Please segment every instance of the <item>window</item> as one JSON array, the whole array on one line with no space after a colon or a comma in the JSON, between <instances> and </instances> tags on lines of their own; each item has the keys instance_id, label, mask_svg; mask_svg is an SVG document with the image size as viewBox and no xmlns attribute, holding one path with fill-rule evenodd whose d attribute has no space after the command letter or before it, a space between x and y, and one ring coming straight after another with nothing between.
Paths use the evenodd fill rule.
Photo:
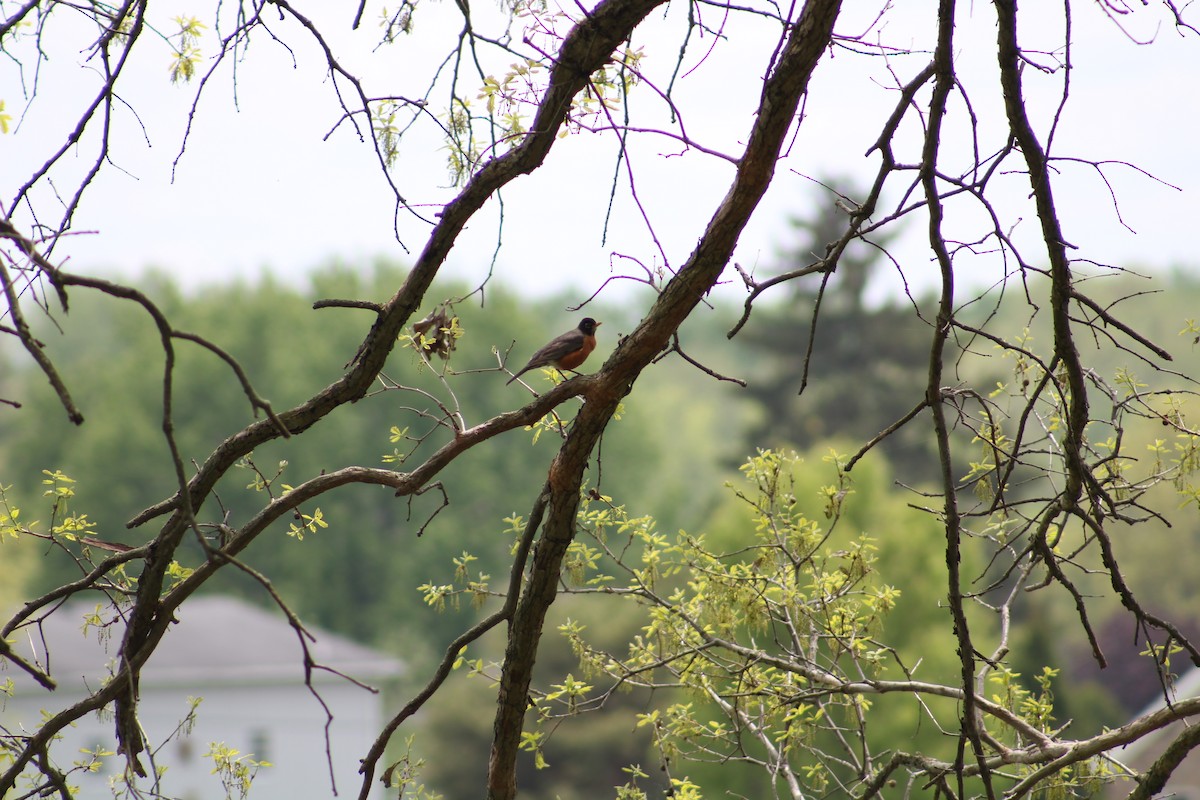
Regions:
<instances>
[{"instance_id":1,"label":"window","mask_svg":"<svg viewBox=\"0 0 1200 800\"><path fill-rule=\"evenodd\" d=\"M250 738L250 758L259 762L270 761L269 738L267 730L262 728L251 731Z\"/></svg>"}]
</instances>

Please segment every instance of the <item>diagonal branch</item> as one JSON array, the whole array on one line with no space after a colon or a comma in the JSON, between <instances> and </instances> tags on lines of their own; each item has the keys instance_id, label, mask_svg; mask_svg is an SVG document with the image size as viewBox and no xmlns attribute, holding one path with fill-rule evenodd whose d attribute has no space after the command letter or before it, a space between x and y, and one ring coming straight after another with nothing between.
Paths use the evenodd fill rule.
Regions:
<instances>
[{"instance_id":1,"label":"diagonal branch","mask_svg":"<svg viewBox=\"0 0 1200 800\"><path fill-rule=\"evenodd\" d=\"M580 492L588 460L621 399L723 272L741 233L767 189L811 75L829 43L840 8L840 0L814 0L806 5L797 23L792 27L763 89L757 115L731 188L711 219L695 250L673 279L668 282L643 322L617 347L598 375L580 379L587 388L587 400L549 471L550 499L543 534L534 552L526 587L513 615L501 678L488 780L488 800L510 800L516 796L516 761L531 679L546 613L556 597L562 559L573 538Z\"/></svg>"},{"instance_id":2,"label":"diagonal branch","mask_svg":"<svg viewBox=\"0 0 1200 800\"><path fill-rule=\"evenodd\" d=\"M382 308L350 368L339 380L297 407L253 424L225 440L204 462L180 494L139 514L129 525L139 525L165 512L171 514L158 534L139 581L137 600L132 610L121 653L123 663L135 666L147 659L165 624L160 599L164 579L186 531L194 524L189 510L200 507L223 475L245 454L288 431L294 434L307 429L339 407L363 397L380 372L404 325L419 307L424 295L469 219L505 184L540 167L553 144L570 108L571 99L586 85L590 74L601 67L624 38L661 0L606 0L567 36L551 73L549 85L525 140L518 146L481 167L454 200L448 203L405 282ZM120 696L118 714L135 756L138 744L131 717L136 695L136 669L131 669L127 687Z\"/></svg>"},{"instance_id":3,"label":"diagonal branch","mask_svg":"<svg viewBox=\"0 0 1200 800\"><path fill-rule=\"evenodd\" d=\"M1068 304L1074 292L1074 282L1052 190L1047 156L1032 126L1025 107L1021 74L1022 52L1017 40L1016 0L995 0L998 20L998 54L1001 82L1010 131L1025 159L1034 200L1050 267L1051 286L1050 301L1056 355L1061 359L1070 393L1064 444L1067 463L1067 483L1063 498L1069 505L1078 502L1085 483L1084 474L1083 438L1089 410L1085 376L1071 328Z\"/></svg>"}]
</instances>

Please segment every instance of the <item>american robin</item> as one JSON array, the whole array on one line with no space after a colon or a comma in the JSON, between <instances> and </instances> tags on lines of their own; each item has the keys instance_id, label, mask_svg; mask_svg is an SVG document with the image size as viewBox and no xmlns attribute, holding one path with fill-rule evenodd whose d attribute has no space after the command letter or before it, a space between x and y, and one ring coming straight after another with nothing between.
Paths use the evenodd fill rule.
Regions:
<instances>
[{"instance_id":1,"label":"american robin","mask_svg":"<svg viewBox=\"0 0 1200 800\"><path fill-rule=\"evenodd\" d=\"M560 370L573 370L584 362L596 346L595 330L602 324L587 316L582 320L576 328L557 337L536 352L524 367L505 383L508 385L529 370L539 367L552 365Z\"/></svg>"}]
</instances>

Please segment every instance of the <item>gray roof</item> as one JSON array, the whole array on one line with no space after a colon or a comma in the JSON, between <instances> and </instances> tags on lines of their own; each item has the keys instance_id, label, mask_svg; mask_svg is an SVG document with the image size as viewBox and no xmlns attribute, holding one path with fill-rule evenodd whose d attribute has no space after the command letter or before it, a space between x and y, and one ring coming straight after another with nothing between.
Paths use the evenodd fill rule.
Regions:
<instances>
[{"instance_id":1,"label":"gray roof","mask_svg":"<svg viewBox=\"0 0 1200 800\"><path fill-rule=\"evenodd\" d=\"M195 596L186 600L175 615L179 623L172 625L142 671L141 687L176 685L210 685L302 683L304 678L302 642L280 610L269 611L228 596ZM14 648L24 656L36 651L39 663L45 665L48 647L50 673L61 686L95 685L109 673L108 666L116 655L125 627L119 623L106 629L110 633L102 637L93 626L83 635L83 617L94 612L94 603L78 602L63 606L42 623L45 646L34 627L24 628L15 635ZM304 639L314 662L367 683L397 677L404 669L400 660L321 629L306 627L316 640ZM343 680L325 670L313 670L313 681ZM6 674L16 680L29 677L22 671L6 664Z\"/></svg>"}]
</instances>

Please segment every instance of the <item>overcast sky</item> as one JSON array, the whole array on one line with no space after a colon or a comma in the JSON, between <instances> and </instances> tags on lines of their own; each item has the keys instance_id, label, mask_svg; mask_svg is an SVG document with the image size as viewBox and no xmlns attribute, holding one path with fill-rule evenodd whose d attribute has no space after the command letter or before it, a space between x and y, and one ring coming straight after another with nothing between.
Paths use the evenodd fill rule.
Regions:
<instances>
[{"instance_id":1,"label":"overcast sky","mask_svg":"<svg viewBox=\"0 0 1200 800\"><path fill-rule=\"evenodd\" d=\"M296 66L286 49L260 35L238 68L235 107L230 66L222 67L200 103L186 152L172 171L195 86L172 86L167 79L168 53L149 44L123 97L138 112L115 119L113 163L92 188L75 220L77 236L54 253L76 271L133 273L153 265L192 285L271 272L296 277L335 258L353 264L375 257L410 258L393 234L393 201L370 148L344 123L333 130L341 113L318 53L294 24L275 22L273 29L295 47ZM1137 7L1118 27L1092 3L1075 4L1070 102L1056 133L1054 152L1060 156L1127 161L1178 187L1177 191L1117 163L1106 168L1130 231L1119 223L1107 188L1090 166L1064 163L1055 185L1068 239L1081 247L1076 257L1125 266L1197 264L1194 229L1200 216L1200 155L1197 150L1200 37L1178 35L1157 7ZM606 242L601 242L617 148L613 137L576 134L559 141L544 168L504 191L504 233L495 273L506 283L535 294L575 286L585 297L613 272L630 271L633 260L656 267L663 262L622 178ZM807 101L807 116L769 194L741 241L736 260L761 274L770 274L780 248L790 243L787 219L826 201L807 176L872 176L879 156L864 156L895 101L887 67L906 81L928 61L927 52L884 60L836 51L822 61ZM775 32L766 22L740 24L703 59L712 37L694 41L685 62L692 72L676 89L689 133L704 145L737 156ZM672 268L682 264L729 184L731 165L649 134L638 138L630 152L639 196ZM338 4L338 15L322 20L344 65L364 77L369 94L419 93L434 55L457 30L449 3L420 7L416 36L375 51L378 29L370 13L360 32L349 32L349 4ZM7 201L73 126L77 107L63 100L95 90L79 46L56 49L18 131L0 138L0 183ZM986 135L981 150L995 150L1001 110L994 88L994 13L989 3L962 4L956 60ZM393 168L394 181L427 218L452 194L440 144L429 126ZM488 272L497 243L498 205L492 202L460 241L449 261L455 274L476 281ZM679 46L678 6L650 21L637 44L646 48L645 70L664 87ZM899 46L929 47L935 3L904 0L905 10L882 31L882 39ZM1038 132L1047 134L1062 76L1045 77L1027 68ZM914 217L895 253L915 283L931 271L921 242L923 221ZM1046 16L1022 30L1022 45L1054 47L1061 37L1060 10L1043 3ZM17 118L24 108L17 74L10 63L0 73L0 96ZM965 106L952 103L948 153L967 153ZM414 255L423 245L428 224L402 211L401 240ZM859 33L875 10L851 3L864 16L846 17L837 32ZM86 139L65 166L79 171L92 164L94 149ZM632 97L637 111L661 106L645 86ZM1007 190L1018 203L1028 188L1015 178ZM1016 234L1037 233L1027 216ZM154 7L160 21L177 12ZM203 44L206 55L216 48L211 35Z\"/></svg>"}]
</instances>

